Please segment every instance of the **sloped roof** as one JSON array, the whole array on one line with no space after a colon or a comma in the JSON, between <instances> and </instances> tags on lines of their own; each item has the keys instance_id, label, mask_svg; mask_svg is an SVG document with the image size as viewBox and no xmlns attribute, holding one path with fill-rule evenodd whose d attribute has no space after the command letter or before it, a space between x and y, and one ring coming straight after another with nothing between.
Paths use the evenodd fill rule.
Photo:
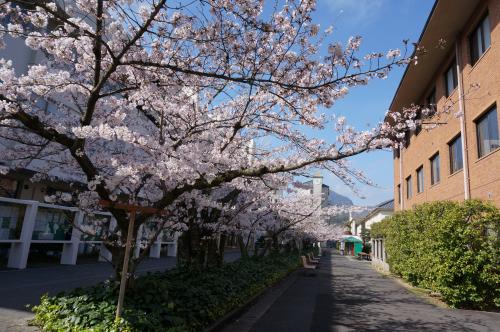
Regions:
<instances>
[{"instance_id":1,"label":"sloped roof","mask_svg":"<svg viewBox=\"0 0 500 332\"><path fill-rule=\"evenodd\" d=\"M424 94L438 69L454 49L454 44L463 27L481 1L479 0L436 0L419 38L418 45L425 47L425 55L419 56L418 65L411 64L407 66L389 108L390 112L399 112L401 109L419 101L420 97ZM387 114L386 121L391 121L389 116Z\"/></svg>"},{"instance_id":2,"label":"sloped roof","mask_svg":"<svg viewBox=\"0 0 500 332\"><path fill-rule=\"evenodd\" d=\"M376 209L387 209L394 210L394 199L391 199L384 202L383 202L376 206Z\"/></svg>"},{"instance_id":3,"label":"sloped roof","mask_svg":"<svg viewBox=\"0 0 500 332\"><path fill-rule=\"evenodd\" d=\"M356 220L356 225L359 225L363 223L369 219L374 215L379 212L390 212L394 211L394 199L390 199L379 204L371 211L365 216L362 218L358 220Z\"/></svg>"}]
</instances>

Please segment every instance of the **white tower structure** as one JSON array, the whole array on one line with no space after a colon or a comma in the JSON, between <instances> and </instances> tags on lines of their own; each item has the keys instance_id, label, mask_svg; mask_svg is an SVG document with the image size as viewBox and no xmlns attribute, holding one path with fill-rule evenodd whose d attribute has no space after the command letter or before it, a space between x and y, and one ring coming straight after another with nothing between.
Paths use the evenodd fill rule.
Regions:
<instances>
[{"instance_id":1,"label":"white tower structure","mask_svg":"<svg viewBox=\"0 0 500 332\"><path fill-rule=\"evenodd\" d=\"M323 177L318 171L313 177L313 192L312 192L314 200L314 204L319 206L322 202L322 196L323 192L322 191L323 181Z\"/></svg>"}]
</instances>

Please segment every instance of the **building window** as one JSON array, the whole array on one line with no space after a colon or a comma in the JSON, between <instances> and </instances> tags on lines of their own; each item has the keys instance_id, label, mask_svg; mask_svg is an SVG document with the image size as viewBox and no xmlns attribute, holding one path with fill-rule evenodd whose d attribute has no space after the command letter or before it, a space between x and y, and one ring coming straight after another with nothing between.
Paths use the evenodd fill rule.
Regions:
<instances>
[{"instance_id":1,"label":"building window","mask_svg":"<svg viewBox=\"0 0 500 332\"><path fill-rule=\"evenodd\" d=\"M432 110L435 110L436 104L436 90L434 87L433 89L427 97L426 100L426 107Z\"/></svg>"},{"instance_id":2,"label":"building window","mask_svg":"<svg viewBox=\"0 0 500 332\"><path fill-rule=\"evenodd\" d=\"M434 87L426 98L424 107L430 109L432 114L433 113L436 107L436 91L435 87ZM417 135L421 132L422 128L422 124L423 118L422 110L418 110L417 112L416 119L418 122L416 125L415 135Z\"/></svg>"},{"instance_id":3,"label":"building window","mask_svg":"<svg viewBox=\"0 0 500 332\"><path fill-rule=\"evenodd\" d=\"M437 153L430 159L431 169L431 185L433 185L440 182L440 158L439 153Z\"/></svg>"},{"instance_id":4,"label":"building window","mask_svg":"<svg viewBox=\"0 0 500 332\"><path fill-rule=\"evenodd\" d=\"M494 150L500 148L498 122L497 111L496 106L480 117L476 122L476 126L478 146L478 152L479 158L483 156Z\"/></svg>"},{"instance_id":5,"label":"building window","mask_svg":"<svg viewBox=\"0 0 500 332\"><path fill-rule=\"evenodd\" d=\"M410 144L410 142L411 134L409 130L407 130L406 132L405 130L404 143L404 148L408 148Z\"/></svg>"},{"instance_id":6,"label":"building window","mask_svg":"<svg viewBox=\"0 0 500 332\"><path fill-rule=\"evenodd\" d=\"M400 157L400 151L398 146L397 148L393 148L393 159L396 159Z\"/></svg>"},{"instance_id":7,"label":"building window","mask_svg":"<svg viewBox=\"0 0 500 332\"><path fill-rule=\"evenodd\" d=\"M462 145L462 143L461 136L459 135L449 143L450 161L450 173L452 174L462 169L463 167Z\"/></svg>"},{"instance_id":8,"label":"building window","mask_svg":"<svg viewBox=\"0 0 500 332\"><path fill-rule=\"evenodd\" d=\"M423 166L420 166L417 170L417 191L418 193L422 193L424 190L424 171Z\"/></svg>"},{"instance_id":9,"label":"building window","mask_svg":"<svg viewBox=\"0 0 500 332\"><path fill-rule=\"evenodd\" d=\"M402 195L401 190L401 186L399 183L397 186L397 193L398 199L398 203L401 204Z\"/></svg>"},{"instance_id":10,"label":"building window","mask_svg":"<svg viewBox=\"0 0 500 332\"><path fill-rule=\"evenodd\" d=\"M470 36L469 38L470 44L471 60L471 64L474 65L484 52L489 48L491 43L490 28L490 23L489 16L487 15L478 25Z\"/></svg>"},{"instance_id":11,"label":"building window","mask_svg":"<svg viewBox=\"0 0 500 332\"><path fill-rule=\"evenodd\" d=\"M422 126L421 122L422 120L422 111L420 108L417 112L415 119L416 124L415 129L415 135L417 135L421 132Z\"/></svg>"},{"instance_id":12,"label":"building window","mask_svg":"<svg viewBox=\"0 0 500 332\"><path fill-rule=\"evenodd\" d=\"M410 176L409 175L406 179L406 195L407 199L410 199L412 196L412 177Z\"/></svg>"},{"instance_id":13,"label":"building window","mask_svg":"<svg viewBox=\"0 0 500 332\"><path fill-rule=\"evenodd\" d=\"M453 61L446 71L445 75L446 93L446 97L449 97L458 85L457 67L455 61Z\"/></svg>"}]
</instances>

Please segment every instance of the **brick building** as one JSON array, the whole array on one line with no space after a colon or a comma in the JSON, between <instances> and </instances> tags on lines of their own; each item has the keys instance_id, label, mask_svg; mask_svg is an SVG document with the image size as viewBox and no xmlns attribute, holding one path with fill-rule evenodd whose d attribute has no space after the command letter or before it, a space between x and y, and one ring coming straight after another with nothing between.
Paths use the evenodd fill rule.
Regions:
<instances>
[{"instance_id":1,"label":"brick building","mask_svg":"<svg viewBox=\"0 0 500 332\"><path fill-rule=\"evenodd\" d=\"M418 64L408 66L390 106L390 112L396 112L413 104L436 107L437 115L429 119L422 119L422 124L414 131L407 133L408 140L404 147L394 151L394 184L395 210L408 209L415 205L434 200L460 200L474 198L491 201L500 207L500 169L499 112L497 106L500 101L500 0L436 0L418 43L426 49L425 54L418 59Z\"/></svg>"}]
</instances>

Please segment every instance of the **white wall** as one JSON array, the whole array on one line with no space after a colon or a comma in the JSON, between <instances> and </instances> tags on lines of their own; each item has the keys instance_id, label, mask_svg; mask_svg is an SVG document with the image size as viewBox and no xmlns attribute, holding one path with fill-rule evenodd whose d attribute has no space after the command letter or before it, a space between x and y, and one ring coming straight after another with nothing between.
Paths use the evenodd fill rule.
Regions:
<instances>
[{"instance_id":1,"label":"white wall","mask_svg":"<svg viewBox=\"0 0 500 332\"><path fill-rule=\"evenodd\" d=\"M356 226L354 218L352 221L351 219L351 233L352 235L356 235Z\"/></svg>"},{"instance_id":2,"label":"white wall","mask_svg":"<svg viewBox=\"0 0 500 332\"><path fill-rule=\"evenodd\" d=\"M393 212L387 211L380 211L377 213L365 222L365 228L367 229L371 229L371 226L376 223L380 222L387 217L393 215Z\"/></svg>"}]
</instances>

